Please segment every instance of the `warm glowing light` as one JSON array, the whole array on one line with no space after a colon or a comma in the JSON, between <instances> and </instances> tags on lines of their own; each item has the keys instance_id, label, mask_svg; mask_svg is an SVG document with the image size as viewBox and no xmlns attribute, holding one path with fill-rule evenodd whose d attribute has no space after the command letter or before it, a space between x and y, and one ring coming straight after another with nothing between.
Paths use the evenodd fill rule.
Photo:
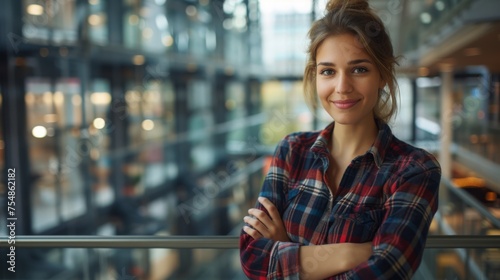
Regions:
<instances>
[{"instance_id":1,"label":"warm glowing light","mask_svg":"<svg viewBox=\"0 0 500 280\"><path fill-rule=\"evenodd\" d=\"M33 93L29 92L27 92L25 96L25 102L29 105L35 104L34 103L36 99Z\"/></svg>"},{"instance_id":2,"label":"warm glowing light","mask_svg":"<svg viewBox=\"0 0 500 280\"><path fill-rule=\"evenodd\" d=\"M148 119L147 119L142 122L142 128L147 131L149 131L153 130L155 125L153 121Z\"/></svg>"},{"instance_id":3,"label":"warm glowing light","mask_svg":"<svg viewBox=\"0 0 500 280\"><path fill-rule=\"evenodd\" d=\"M47 129L43 126L35 126L32 130L32 135L36 138L43 138L47 136Z\"/></svg>"},{"instance_id":4,"label":"warm glowing light","mask_svg":"<svg viewBox=\"0 0 500 280\"><path fill-rule=\"evenodd\" d=\"M171 35L167 35L162 38L162 42L164 46L168 47L172 46L174 41L172 36Z\"/></svg>"},{"instance_id":5,"label":"warm glowing light","mask_svg":"<svg viewBox=\"0 0 500 280\"><path fill-rule=\"evenodd\" d=\"M103 129L105 127L106 123L104 119L102 118L96 118L95 120L94 118L93 124L95 128L99 129Z\"/></svg>"},{"instance_id":6,"label":"warm glowing light","mask_svg":"<svg viewBox=\"0 0 500 280\"><path fill-rule=\"evenodd\" d=\"M64 102L64 94L60 91L56 91L54 94L54 103L57 105L62 106Z\"/></svg>"},{"instance_id":7,"label":"warm glowing light","mask_svg":"<svg viewBox=\"0 0 500 280\"><path fill-rule=\"evenodd\" d=\"M91 94L90 98L91 102L95 105L108 105L111 101L111 95L107 92L95 92Z\"/></svg>"},{"instance_id":8,"label":"warm glowing light","mask_svg":"<svg viewBox=\"0 0 500 280\"><path fill-rule=\"evenodd\" d=\"M43 94L43 100L46 105L51 105L53 100L52 95L52 93L50 92L46 92L44 93Z\"/></svg>"},{"instance_id":9,"label":"warm glowing light","mask_svg":"<svg viewBox=\"0 0 500 280\"><path fill-rule=\"evenodd\" d=\"M133 14L134 15L130 15L128 19L130 25L137 25L139 22L139 17L137 15Z\"/></svg>"},{"instance_id":10,"label":"warm glowing light","mask_svg":"<svg viewBox=\"0 0 500 280\"><path fill-rule=\"evenodd\" d=\"M135 55L132 59L133 64L136 65L143 65L145 62L145 57L142 55Z\"/></svg>"},{"instance_id":11,"label":"warm glowing light","mask_svg":"<svg viewBox=\"0 0 500 280\"><path fill-rule=\"evenodd\" d=\"M57 122L57 115L55 114L48 114L44 115L44 121L47 123L53 123Z\"/></svg>"},{"instance_id":12,"label":"warm glowing light","mask_svg":"<svg viewBox=\"0 0 500 280\"><path fill-rule=\"evenodd\" d=\"M429 69L430 68L424 67L420 67L418 71L419 75L419 76L423 77L428 76L430 72Z\"/></svg>"},{"instance_id":13,"label":"warm glowing light","mask_svg":"<svg viewBox=\"0 0 500 280\"><path fill-rule=\"evenodd\" d=\"M463 178L455 178L452 180L455 185L459 187L484 187L486 184L485 180L477 177L465 177Z\"/></svg>"},{"instance_id":14,"label":"warm glowing light","mask_svg":"<svg viewBox=\"0 0 500 280\"><path fill-rule=\"evenodd\" d=\"M102 15L94 14L93 14L88 17L88 23L93 26L99 26L103 24L104 23L104 19Z\"/></svg>"},{"instance_id":15,"label":"warm glowing light","mask_svg":"<svg viewBox=\"0 0 500 280\"><path fill-rule=\"evenodd\" d=\"M98 0L89 0L89 4L94 5L98 5L100 1Z\"/></svg>"},{"instance_id":16,"label":"warm glowing light","mask_svg":"<svg viewBox=\"0 0 500 280\"><path fill-rule=\"evenodd\" d=\"M492 202L496 201L498 196L497 195L495 192L487 192L485 196L486 201Z\"/></svg>"},{"instance_id":17,"label":"warm glowing light","mask_svg":"<svg viewBox=\"0 0 500 280\"><path fill-rule=\"evenodd\" d=\"M30 4L32 5L28 5L26 9L28 14L38 16L43 14L44 12L44 7L38 4Z\"/></svg>"}]
</instances>

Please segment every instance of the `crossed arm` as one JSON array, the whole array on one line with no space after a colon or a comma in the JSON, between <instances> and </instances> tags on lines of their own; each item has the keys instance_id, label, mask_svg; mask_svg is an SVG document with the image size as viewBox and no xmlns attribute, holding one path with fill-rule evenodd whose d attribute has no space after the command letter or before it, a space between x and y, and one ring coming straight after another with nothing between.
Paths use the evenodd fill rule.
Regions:
<instances>
[{"instance_id":1,"label":"crossed arm","mask_svg":"<svg viewBox=\"0 0 500 280\"><path fill-rule=\"evenodd\" d=\"M349 270L366 261L372 254L372 246L370 242L367 243L344 243L304 246L299 246L299 259L301 278L306 279L324 279ZM263 211L252 207L248 212L250 216L244 216L244 222L251 226L244 226L243 230L254 239L267 238L275 241L290 242L284 225L278 211L271 201L263 197L259 197L259 201L265 208L268 211L269 215Z\"/></svg>"}]
</instances>

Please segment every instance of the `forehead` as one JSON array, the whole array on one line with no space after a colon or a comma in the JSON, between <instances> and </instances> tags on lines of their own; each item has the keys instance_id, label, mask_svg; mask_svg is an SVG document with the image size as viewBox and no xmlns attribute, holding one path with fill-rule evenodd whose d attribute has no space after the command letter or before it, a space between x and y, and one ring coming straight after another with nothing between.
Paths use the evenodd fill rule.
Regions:
<instances>
[{"instance_id":1,"label":"forehead","mask_svg":"<svg viewBox=\"0 0 500 280\"><path fill-rule=\"evenodd\" d=\"M322 58L323 59L339 59L343 58L350 59L358 59L362 58L371 60L369 56L364 47L357 37L351 34L342 34L338 35L332 35L326 38L318 47L316 56L317 60Z\"/></svg>"}]
</instances>

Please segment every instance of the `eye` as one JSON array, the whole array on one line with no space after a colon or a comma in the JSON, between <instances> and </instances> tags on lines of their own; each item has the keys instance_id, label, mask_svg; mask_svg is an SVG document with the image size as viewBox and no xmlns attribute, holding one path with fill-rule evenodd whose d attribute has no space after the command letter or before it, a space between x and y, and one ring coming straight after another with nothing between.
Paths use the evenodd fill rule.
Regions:
<instances>
[{"instance_id":1,"label":"eye","mask_svg":"<svg viewBox=\"0 0 500 280\"><path fill-rule=\"evenodd\" d=\"M364 67L357 67L353 69L353 73L358 74L360 74L368 72L368 69Z\"/></svg>"},{"instance_id":2,"label":"eye","mask_svg":"<svg viewBox=\"0 0 500 280\"><path fill-rule=\"evenodd\" d=\"M334 74L334 70L330 69L322 69L324 70L320 70L320 75L327 76L332 75Z\"/></svg>"}]
</instances>

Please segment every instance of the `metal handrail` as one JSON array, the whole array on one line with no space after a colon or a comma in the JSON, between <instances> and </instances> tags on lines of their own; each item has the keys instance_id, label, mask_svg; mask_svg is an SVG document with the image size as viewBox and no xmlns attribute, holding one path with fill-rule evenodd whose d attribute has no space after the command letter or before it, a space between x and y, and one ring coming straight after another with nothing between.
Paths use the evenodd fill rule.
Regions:
<instances>
[{"instance_id":1,"label":"metal handrail","mask_svg":"<svg viewBox=\"0 0 500 280\"><path fill-rule=\"evenodd\" d=\"M21 248L109 248L160 248L183 249L238 249L239 236L15 236L15 244L9 244L9 239L5 237L0 237L0 248L13 246ZM500 235L493 236L475 235L432 235L427 238L426 248L430 249L435 248L500 248Z\"/></svg>"}]
</instances>

